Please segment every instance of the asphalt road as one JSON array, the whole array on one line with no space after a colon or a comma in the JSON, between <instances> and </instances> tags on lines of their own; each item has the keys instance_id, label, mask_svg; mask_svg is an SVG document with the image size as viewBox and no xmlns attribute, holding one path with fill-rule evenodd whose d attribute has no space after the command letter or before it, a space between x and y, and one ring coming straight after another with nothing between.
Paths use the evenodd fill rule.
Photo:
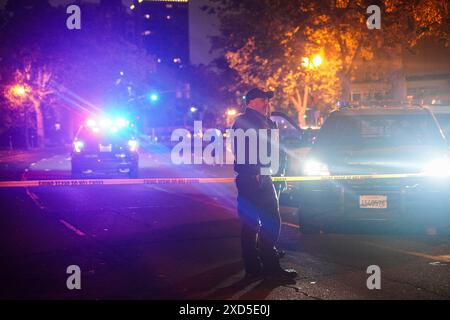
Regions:
<instances>
[{"instance_id":1,"label":"asphalt road","mask_svg":"<svg viewBox=\"0 0 450 320\"><path fill-rule=\"evenodd\" d=\"M286 267L296 268L300 275L292 284L261 280L249 281L243 280L243 268L240 260L239 229L235 206L236 190L233 184L202 185L160 185L9 188L0 188L1 219L0 228L0 298L5 299L271 299L450 299L450 242L448 236L427 234L337 234L303 235L298 231L294 209L282 207L283 225L280 246L288 252L282 263ZM0 154L1 179L42 179L69 178L70 158L66 152ZM177 167L171 165L169 153L161 149L141 154L140 177L233 177L232 169L226 166L206 167L201 166ZM79 265L81 272L81 290L68 290L66 268L71 265ZM381 290L369 290L366 284L368 277L367 268L372 265L380 266L381 273Z\"/></svg>"}]
</instances>

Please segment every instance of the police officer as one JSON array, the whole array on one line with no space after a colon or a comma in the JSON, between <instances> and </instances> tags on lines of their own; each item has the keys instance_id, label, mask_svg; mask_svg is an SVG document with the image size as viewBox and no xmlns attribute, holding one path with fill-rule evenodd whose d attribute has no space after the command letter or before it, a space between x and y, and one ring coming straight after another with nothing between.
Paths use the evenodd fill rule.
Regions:
<instances>
[{"instance_id":1,"label":"police officer","mask_svg":"<svg viewBox=\"0 0 450 320\"><path fill-rule=\"evenodd\" d=\"M242 224L241 239L242 255L246 273L246 277L257 277L261 276L288 279L294 279L297 275L296 270L286 270L281 267L279 262L280 254L276 248L281 226L281 222L277 192L270 175L261 175L262 165L259 160L259 147L261 143L268 143L268 141L262 141L257 134L258 146L257 164L252 164L248 161L249 155L245 155L246 162L244 164L235 162L234 168L237 174L236 181L238 192L238 214ZM255 87L246 94L246 109L244 113L238 116L233 126L234 130L240 129L246 130L273 129L277 126L269 119L270 113L269 99L273 98L273 92L266 92ZM250 139L246 140L245 153L249 152ZM236 157L237 147L235 142L234 150Z\"/></svg>"}]
</instances>

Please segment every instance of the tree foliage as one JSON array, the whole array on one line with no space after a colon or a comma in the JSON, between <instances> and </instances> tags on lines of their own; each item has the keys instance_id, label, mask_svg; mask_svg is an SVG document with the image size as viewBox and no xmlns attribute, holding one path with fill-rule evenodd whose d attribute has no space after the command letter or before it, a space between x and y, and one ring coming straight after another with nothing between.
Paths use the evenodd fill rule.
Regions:
<instances>
[{"instance_id":1,"label":"tree foliage","mask_svg":"<svg viewBox=\"0 0 450 320\"><path fill-rule=\"evenodd\" d=\"M38 3L28 0L10 0L2 12L0 40L5 46L0 47L0 65L4 94L17 83L29 87L28 100L17 101L16 97L9 95L7 100L10 110L29 107L36 118L30 123L36 127L40 140L44 139L44 129L45 111L54 108L71 108L73 113L100 110L107 106L124 104L130 99L148 90L148 83L155 69L155 59L126 39L123 34L118 33L107 21L108 17L117 18L107 12L108 8L97 4L81 4L83 21L81 30L68 30L65 23L68 16L65 6L53 7L46 3ZM3 112L3 117L8 113Z\"/></svg>"},{"instance_id":2,"label":"tree foliage","mask_svg":"<svg viewBox=\"0 0 450 320\"><path fill-rule=\"evenodd\" d=\"M221 35L212 39L214 48L224 50L230 68L236 72L238 81L232 90L256 85L269 89L274 89L278 95L278 105L289 110L295 109L301 119L305 110L300 98L304 89L308 84L312 89L315 108L322 110L332 108L337 100L348 101L350 93L350 82L355 76L357 61L368 61L382 57L393 62L386 72L399 75L390 79L397 83L402 75L401 65L394 65L402 51L414 47L421 39L432 36L441 40L445 46L449 44L449 23L448 0L427 0L423 1L393 0L368 1L360 0L337 0L319 1L295 0L291 1L257 0L238 1L234 0L210 0L214 4L204 9L217 14L221 23ZM366 24L368 7L375 4L381 7L381 30L369 30ZM306 57L310 58L317 54L322 55L324 64L312 70L301 66L302 58ZM392 92L393 98L404 98L399 95L393 87Z\"/></svg>"}]
</instances>

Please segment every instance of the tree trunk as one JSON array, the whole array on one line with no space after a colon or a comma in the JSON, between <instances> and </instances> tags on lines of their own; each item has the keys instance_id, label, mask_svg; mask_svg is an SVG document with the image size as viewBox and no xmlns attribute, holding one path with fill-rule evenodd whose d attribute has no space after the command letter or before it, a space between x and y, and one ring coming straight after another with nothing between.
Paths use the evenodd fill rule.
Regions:
<instances>
[{"instance_id":1,"label":"tree trunk","mask_svg":"<svg viewBox=\"0 0 450 320\"><path fill-rule=\"evenodd\" d=\"M407 101L406 77L403 70L396 70L392 72L391 73L389 79L390 79L391 85L391 92L392 98L395 102L400 103Z\"/></svg>"},{"instance_id":2,"label":"tree trunk","mask_svg":"<svg viewBox=\"0 0 450 320\"><path fill-rule=\"evenodd\" d=\"M295 96L293 97L291 97L291 101L296 109L298 114L298 119L297 119L299 127L304 127L306 126L306 122L304 116L306 111L305 108L304 104L300 95L300 93L297 89L295 92Z\"/></svg>"},{"instance_id":3,"label":"tree trunk","mask_svg":"<svg viewBox=\"0 0 450 320\"><path fill-rule=\"evenodd\" d=\"M307 125L307 123L305 115L308 109L308 97L310 89L308 85L305 85L304 92L303 103L302 107L303 111L303 115L301 123L306 127Z\"/></svg>"},{"instance_id":4,"label":"tree trunk","mask_svg":"<svg viewBox=\"0 0 450 320\"><path fill-rule=\"evenodd\" d=\"M341 92L339 101L341 106L350 104L351 98L351 83L349 77L345 72L341 72L338 76L340 80L341 88Z\"/></svg>"},{"instance_id":5,"label":"tree trunk","mask_svg":"<svg viewBox=\"0 0 450 320\"><path fill-rule=\"evenodd\" d=\"M400 44L395 47L388 50L391 62L391 66L389 78L391 90L391 97L395 102L400 103L407 101L407 95L406 78L403 66L402 48Z\"/></svg>"},{"instance_id":6,"label":"tree trunk","mask_svg":"<svg viewBox=\"0 0 450 320\"><path fill-rule=\"evenodd\" d=\"M36 116L36 122L37 142L37 147L39 148L43 147L44 143L45 136L44 127L44 122L43 115L40 102L35 99L33 99L33 103L34 109Z\"/></svg>"},{"instance_id":7,"label":"tree trunk","mask_svg":"<svg viewBox=\"0 0 450 320\"><path fill-rule=\"evenodd\" d=\"M29 127L28 120L29 122L28 116L28 112L26 109L24 112L24 124L23 129L24 127L24 132L25 146L26 150L29 150L30 148L30 142L29 131Z\"/></svg>"}]
</instances>

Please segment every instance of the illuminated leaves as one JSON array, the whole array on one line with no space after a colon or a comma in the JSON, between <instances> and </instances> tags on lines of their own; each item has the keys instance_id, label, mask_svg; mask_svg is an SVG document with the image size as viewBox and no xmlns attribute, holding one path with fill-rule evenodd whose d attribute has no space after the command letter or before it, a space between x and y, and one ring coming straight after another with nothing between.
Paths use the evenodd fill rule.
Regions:
<instances>
[{"instance_id":1,"label":"illuminated leaves","mask_svg":"<svg viewBox=\"0 0 450 320\"><path fill-rule=\"evenodd\" d=\"M231 69L235 71L239 80L233 89L257 85L266 88L273 86L276 90L278 99L275 104L282 108L304 112L300 97L303 93L306 85L310 86L314 98L312 106L318 109L325 110L333 107L338 99L348 101L350 93L349 87L350 81L369 74L371 79L375 79L388 81L390 73L403 67L399 63L402 50L412 47L423 38L433 36L449 44L449 2L445 0L425 0L421 1L399 0L383 0L378 3L382 10L381 30L368 30L366 23L368 2L363 0L295 1L257 0L240 1L234 0L211 0L226 7L219 8L223 34L219 47L227 52L225 56ZM306 57L310 58L317 54L323 55L323 64L319 67L311 70L302 66L302 59ZM371 70L372 66L368 61L382 61Z\"/></svg>"}]
</instances>

